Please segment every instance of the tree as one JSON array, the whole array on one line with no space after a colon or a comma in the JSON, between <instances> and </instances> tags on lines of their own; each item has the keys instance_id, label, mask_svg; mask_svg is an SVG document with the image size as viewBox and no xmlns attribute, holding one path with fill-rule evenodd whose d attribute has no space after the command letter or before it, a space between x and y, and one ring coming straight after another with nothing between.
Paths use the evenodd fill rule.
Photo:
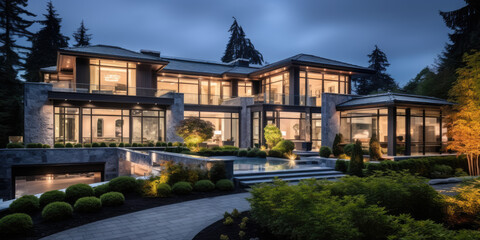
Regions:
<instances>
[{"instance_id":1,"label":"tree","mask_svg":"<svg viewBox=\"0 0 480 240\"><path fill-rule=\"evenodd\" d=\"M469 172L470 175L476 176L480 174L480 165L479 161L480 149L480 64L480 51L475 51L471 54L465 54L464 59L465 67L457 69L458 78L449 92L450 100L458 104L453 105L451 113L449 115L448 133L451 140L448 145L448 149L455 151L459 154L464 154L467 156Z\"/></svg>"},{"instance_id":2,"label":"tree","mask_svg":"<svg viewBox=\"0 0 480 240\"><path fill-rule=\"evenodd\" d=\"M32 36L27 28L31 26L33 22L25 19L26 16L36 16L26 10L27 4L27 0L0 0L0 29L1 27L0 40L1 45L0 48L0 99L2 99L0 102L0 147L4 147L8 142L8 136L15 135L22 135L23 125L22 94L23 96L22 85L17 77L18 71L21 67L23 57L19 54L28 49L27 47L17 44L16 39Z\"/></svg>"},{"instance_id":3,"label":"tree","mask_svg":"<svg viewBox=\"0 0 480 240\"><path fill-rule=\"evenodd\" d=\"M335 157L337 157L344 152L343 151L339 144L341 144L343 140L343 135L341 134L336 134L332 147L332 151Z\"/></svg>"},{"instance_id":4,"label":"tree","mask_svg":"<svg viewBox=\"0 0 480 240\"><path fill-rule=\"evenodd\" d=\"M234 21L229 30L231 34L229 41L227 44L224 55L221 60L224 62L230 62L236 59L240 58L247 59L253 64L260 64L260 65L264 62L262 54L257 50L255 48L253 44L250 39L246 38L246 34L244 33L243 29L237 22L236 18L233 17Z\"/></svg>"},{"instance_id":5,"label":"tree","mask_svg":"<svg viewBox=\"0 0 480 240\"><path fill-rule=\"evenodd\" d=\"M77 43L73 45L76 47L85 46L89 46L90 44L91 36L92 35L87 33L88 29L84 26L84 22L83 19L80 26L74 34L73 32L73 36L76 42Z\"/></svg>"},{"instance_id":6,"label":"tree","mask_svg":"<svg viewBox=\"0 0 480 240\"><path fill-rule=\"evenodd\" d=\"M410 80L402 89L403 92L410 94L429 95L428 93L440 91L438 90L433 83L434 80L435 82L435 72L431 71L429 67L426 67L420 71L416 76L416 77Z\"/></svg>"},{"instance_id":7,"label":"tree","mask_svg":"<svg viewBox=\"0 0 480 240\"><path fill-rule=\"evenodd\" d=\"M211 122L202 120L199 118L189 118L181 121L179 125L176 128L176 134L183 138L188 147L195 151L199 151L199 144L213 137L215 128Z\"/></svg>"},{"instance_id":8,"label":"tree","mask_svg":"<svg viewBox=\"0 0 480 240\"><path fill-rule=\"evenodd\" d=\"M354 81L356 89L356 93L361 95L375 93L379 92L392 91L398 89L398 86L390 75L386 73L386 68L390 65L387 58L385 53L379 49L377 45L375 45L375 48L369 56L368 54L370 66L368 67L375 70L375 74L370 77L366 77L356 78Z\"/></svg>"},{"instance_id":9,"label":"tree","mask_svg":"<svg viewBox=\"0 0 480 240\"><path fill-rule=\"evenodd\" d=\"M26 73L23 75L27 81L36 82L40 82L41 80L39 74L40 68L56 65L57 55L57 51L61 48L68 47L68 42L69 38L61 34L60 30L61 26L61 17L60 19L53 6L52 2L48 2L47 7L47 14L44 14L45 20L39 21L44 27L30 38L32 45L32 51L28 54L26 62Z\"/></svg>"},{"instance_id":10,"label":"tree","mask_svg":"<svg viewBox=\"0 0 480 240\"><path fill-rule=\"evenodd\" d=\"M282 139L282 134L280 130L276 125L272 124L269 124L265 126L264 131L264 135L266 142L267 146L268 144L269 149L271 149L277 145Z\"/></svg>"},{"instance_id":11,"label":"tree","mask_svg":"<svg viewBox=\"0 0 480 240\"><path fill-rule=\"evenodd\" d=\"M363 153L361 143L359 140L356 140L350 161L348 169L348 173L351 175L355 175L360 177L363 175L362 171L364 166Z\"/></svg>"},{"instance_id":12,"label":"tree","mask_svg":"<svg viewBox=\"0 0 480 240\"><path fill-rule=\"evenodd\" d=\"M369 145L369 150L370 160L378 160L382 159L383 154L382 153L381 147L377 137L376 134L372 134L372 137L370 138Z\"/></svg>"}]
</instances>

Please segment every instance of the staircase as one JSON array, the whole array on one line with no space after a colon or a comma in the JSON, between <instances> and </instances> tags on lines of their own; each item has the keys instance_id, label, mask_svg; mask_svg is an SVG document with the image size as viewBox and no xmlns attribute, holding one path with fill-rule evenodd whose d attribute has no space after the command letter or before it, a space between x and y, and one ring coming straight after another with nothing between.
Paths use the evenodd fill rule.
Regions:
<instances>
[{"instance_id":1,"label":"staircase","mask_svg":"<svg viewBox=\"0 0 480 240\"><path fill-rule=\"evenodd\" d=\"M336 171L332 168L316 167L315 168L297 169L292 169L275 171L267 172L243 172L234 174L234 179L235 183L244 186L248 186L260 183L269 182L273 182L273 179L276 177L285 181L290 182L298 182L301 180L314 178L317 179L332 179L339 178L345 176L342 172Z\"/></svg>"}]
</instances>

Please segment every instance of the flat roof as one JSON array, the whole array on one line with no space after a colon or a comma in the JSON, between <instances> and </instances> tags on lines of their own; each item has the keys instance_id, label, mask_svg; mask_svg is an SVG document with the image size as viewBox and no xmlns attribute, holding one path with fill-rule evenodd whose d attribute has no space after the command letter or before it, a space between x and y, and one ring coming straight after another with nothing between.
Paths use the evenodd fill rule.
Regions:
<instances>
[{"instance_id":1,"label":"flat roof","mask_svg":"<svg viewBox=\"0 0 480 240\"><path fill-rule=\"evenodd\" d=\"M355 96L354 98L339 104L336 106L338 110L359 109L358 108L373 106L382 106L407 105L425 105L436 106L453 105L453 103L443 99L425 96L418 95L414 95L398 93L392 93L388 93L376 94L372 95L360 96Z\"/></svg>"}]
</instances>

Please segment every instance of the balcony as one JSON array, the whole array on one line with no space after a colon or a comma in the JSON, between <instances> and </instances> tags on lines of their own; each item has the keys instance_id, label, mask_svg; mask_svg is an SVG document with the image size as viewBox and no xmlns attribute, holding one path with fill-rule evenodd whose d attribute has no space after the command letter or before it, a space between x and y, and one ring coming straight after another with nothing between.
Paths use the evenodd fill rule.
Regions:
<instances>
[{"instance_id":1,"label":"balcony","mask_svg":"<svg viewBox=\"0 0 480 240\"><path fill-rule=\"evenodd\" d=\"M279 94L259 93L261 94L254 95L254 102L257 103L269 104L288 105L295 106L293 105L302 106L314 106L320 107L321 105L321 97L316 97L301 95L293 95Z\"/></svg>"}]
</instances>

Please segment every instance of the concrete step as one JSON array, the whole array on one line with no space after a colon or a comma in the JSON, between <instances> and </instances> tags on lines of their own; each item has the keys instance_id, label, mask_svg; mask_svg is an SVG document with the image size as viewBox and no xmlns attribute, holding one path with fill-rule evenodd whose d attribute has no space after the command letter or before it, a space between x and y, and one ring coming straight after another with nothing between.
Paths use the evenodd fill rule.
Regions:
<instances>
[{"instance_id":1,"label":"concrete step","mask_svg":"<svg viewBox=\"0 0 480 240\"><path fill-rule=\"evenodd\" d=\"M318 180L323 179L331 179L340 178L346 175L344 174L331 174L329 175L322 175L303 177L296 177L280 178L284 181L290 182L290 183L294 182L298 182L302 180L314 178ZM251 180L245 181L240 181L238 182L239 184L244 186L248 186L261 183L268 183L273 182L274 178L270 178L272 179Z\"/></svg>"}]
</instances>

